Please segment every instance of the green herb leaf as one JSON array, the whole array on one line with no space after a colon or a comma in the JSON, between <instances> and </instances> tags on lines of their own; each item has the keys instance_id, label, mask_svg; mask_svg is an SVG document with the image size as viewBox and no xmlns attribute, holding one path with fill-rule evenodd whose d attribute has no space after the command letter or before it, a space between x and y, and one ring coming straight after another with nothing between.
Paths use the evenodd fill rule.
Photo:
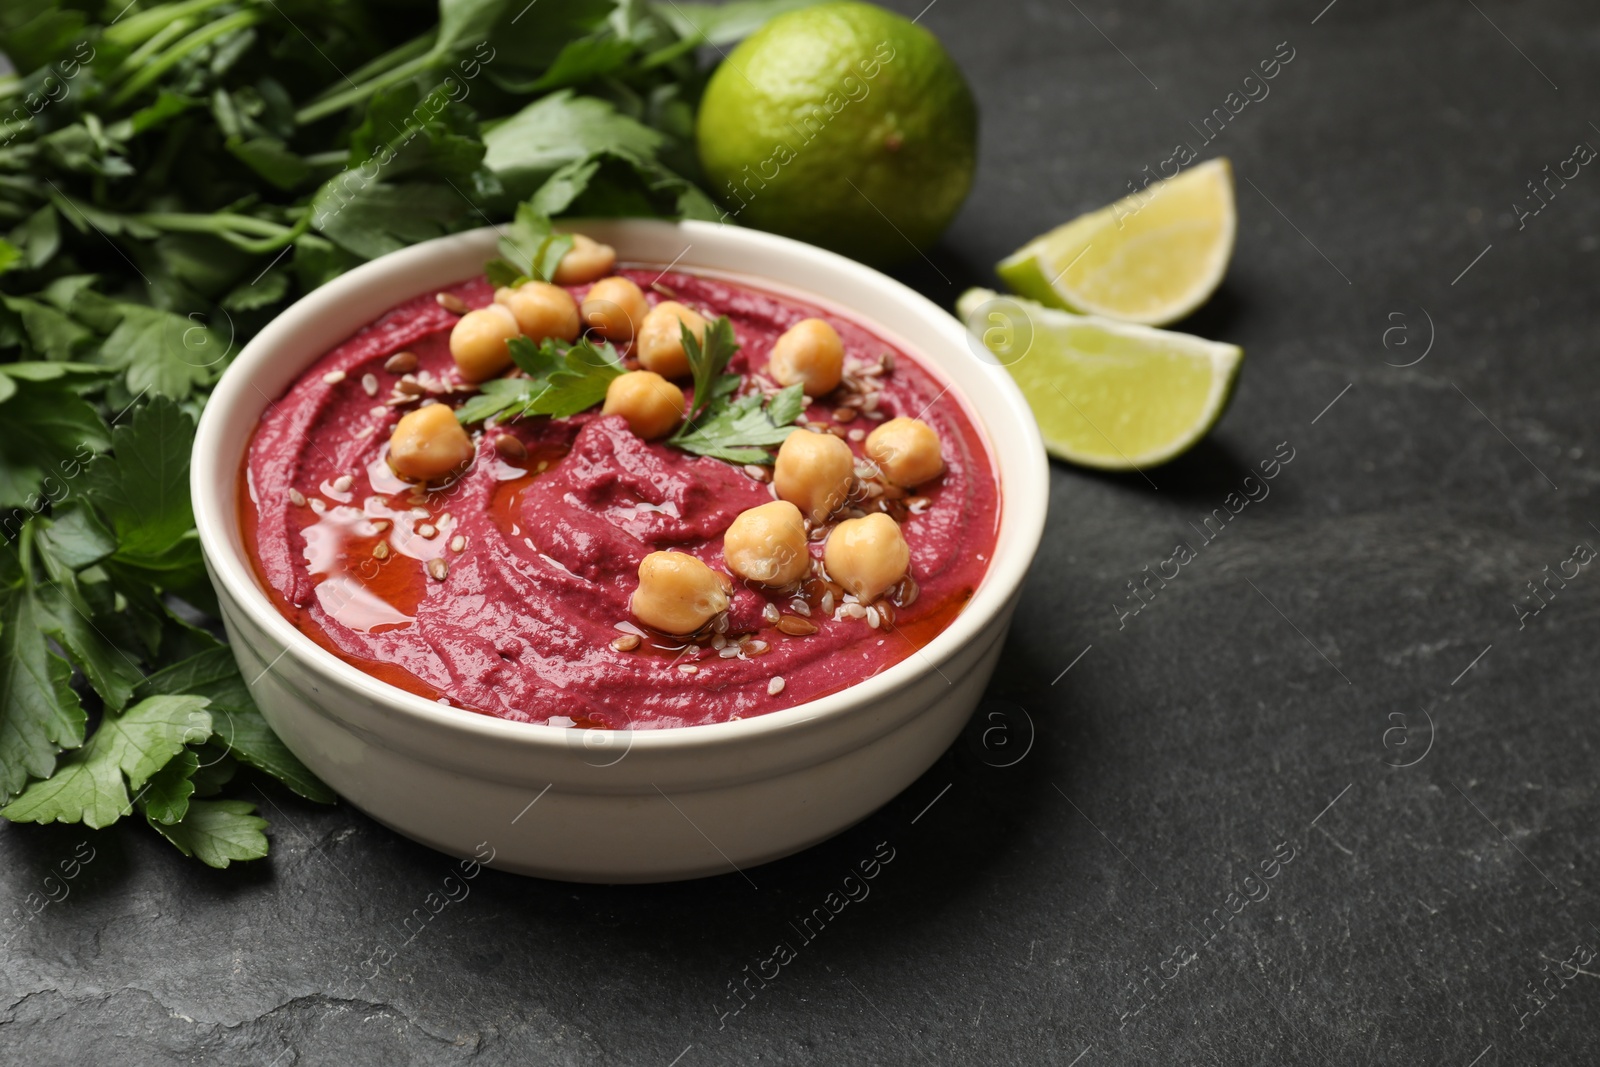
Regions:
<instances>
[{"instance_id":1,"label":"green herb leaf","mask_svg":"<svg viewBox=\"0 0 1600 1067\"><path fill-rule=\"evenodd\" d=\"M674 435L668 443L690 452L741 464L765 464L773 462L767 449L781 444L795 428L791 425L803 404L801 386L797 384L782 390L763 406L760 393L751 393L737 399L720 398L712 402L697 424Z\"/></svg>"},{"instance_id":2,"label":"green herb leaf","mask_svg":"<svg viewBox=\"0 0 1600 1067\"><path fill-rule=\"evenodd\" d=\"M679 322L683 347L692 372L694 396L685 421L685 430L690 429L714 398L717 382L722 376L729 362L739 347L730 320L724 315L707 324L704 333L704 343L697 339L684 323Z\"/></svg>"},{"instance_id":3,"label":"green herb leaf","mask_svg":"<svg viewBox=\"0 0 1600 1067\"><path fill-rule=\"evenodd\" d=\"M193 776L199 768L199 757L193 749L185 749L175 756L149 779L139 804L148 818L164 824L179 822L187 812L190 798L196 790Z\"/></svg>"},{"instance_id":4,"label":"green herb leaf","mask_svg":"<svg viewBox=\"0 0 1600 1067\"><path fill-rule=\"evenodd\" d=\"M231 344L213 332L200 316L187 317L155 308L125 304L121 321L101 347L101 359L109 366L125 370L127 386L135 395L146 393L179 399L190 397L197 388L216 381Z\"/></svg>"},{"instance_id":5,"label":"green herb leaf","mask_svg":"<svg viewBox=\"0 0 1600 1067\"><path fill-rule=\"evenodd\" d=\"M336 795L294 756L268 726L251 697L230 650L218 648L187 658L147 677L136 693L141 696L165 693L180 693L204 696L209 700L215 733L212 740L238 759L274 777L301 796L314 801L332 804Z\"/></svg>"},{"instance_id":6,"label":"green herb leaf","mask_svg":"<svg viewBox=\"0 0 1600 1067\"><path fill-rule=\"evenodd\" d=\"M456 412L459 421L466 425L494 416L503 422L531 416L566 417L580 413L602 402L611 381L625 373L620 358L610 344L595 345L586 338L564 348L549 338L536 347L527 338L517 338L508 343L516 364L530 375L526 378L492 379L481 386L483 391L463 404Z\"/></svg>"},{"instance_id":7,"label":"green herb leaf","mask_svg":"<svg viewBox=\"0 0 1600 1067\"><path fill-rule=\"evenodd\" d=\"M118 540L117 559L133 563L157 566L192 532L193 516L188 490L190 453L195 431L195 422L172 401L157 397L111 432L111 456L100 457L86 471L91 499L111 523Z\"/></svg>"},{"instance_id":8,"label":"green herb leaf","mask_svg":"<svg viewBox=\"0 0 1600 1067\"><path fill-rule=\"evenodd\" d=\"M32 783L1 811L0 815L14 822L82 822L94 829L109 825L132 810L128 789L137 790L189 743L202 741L211 733L211 717L205 710L206 698L189 696L158 696L145 699L120 715L108 714L87 744L64 758L53 776Z\"/></svg>"},{"instance_id":9,"label":"green herb leaf","mask_svg":"<svg viewBox=\"0 0 1600 1067\"><path fill-rule=\"evenodd\" d=\"M147 821L185 855L195 857L213 868L226 868L234 860L249 860L265 857L270 843L263 832L268 825L267 821L254 815L255 805L239 800L191 800L181 821L169 825L147 816Z\"/></svg>"},{"instance_id":10,"label":"green herb leaf","mask_svg":"<svg viewBox=\"0 0 1600 1067\"><path fill-rule=\"evenodd\" d=\"M13 591L0 606L0 803L17 795L29 777L42 778L52 773L59 751L83 745L86 715L70 684L72 669L68 661L52 652L45 637L45 620L36 599L25 590Z\"/></svg>"},{"instance_id":11,"label":"green herb leaf","mask_svg":"<svg viewBox=\"0 0 1600 1067\"><path fill-rule=\"evenodd\" d=\"M529 279L550 282L561 259L574 244L571 235L555 233L547 216L537 211L528 202L519 205L513 222L504 228L498 242L501 257L486 264L490 279L496 285L516 286Z\"/></svg>"}]
</instances>

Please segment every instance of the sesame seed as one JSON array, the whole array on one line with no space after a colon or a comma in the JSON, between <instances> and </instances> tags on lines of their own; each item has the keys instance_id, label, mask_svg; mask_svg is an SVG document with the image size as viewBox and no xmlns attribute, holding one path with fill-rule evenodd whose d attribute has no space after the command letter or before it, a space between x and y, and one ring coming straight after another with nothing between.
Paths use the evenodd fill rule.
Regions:
<instances>
[{"instance_id":1,"label":"sesame seed","mask_svg":"<svg viewBox=\"0 0 1600 1067\"><path fill-rule=\"evenodd\" d=\"M453 293L441 291L436 294L436 300L439 305L446 310L456 314L464 314L471 309L460 297Z\"/></svg>"},{"instance_id":2,"label":"sesame seed","mask_svg":"<svg viewBox=\"0 0 1600 1067\"><path fill-rule=\"evenodd\" d=\"M372 556L377 559L382 560L387 558L390 554L390 545L385 541L380 541L372 548Z\"/></svg>"},{"instance_id":3,"label":"sesame seed","mask_svg":"<svg viewBox=\"0 0 1600 1067\"><path fill-rule=\"evenodd\" d=\"M415 528L415 533L419 536L425 539L431 539L437 536L438 532L437 528L431 523L420 523Z\"/></svg>"},{"instance_id":4,"label":"sesame seed","mask_svg":"<svg viewBox=\"0 0 1600 1067\"><path fill-rule=\"evenodd\" d=\"M361 382L362 387L368 396L376 396L379 387L377 377L371 373L367 373L362 376Z\"/></svg>"},{"instance_id":5,"label":"sesame seed","mask_svg":"<svg viewBox=\"0 0 1600 1067\"><path fill-rule=\"evenodd\" d=\"M440 581L444 580L448 572L448 565L444 559L440 558L429 559L426 565L427 573L433 578Z\"/></svg>"},{"instance_id":6,"label":"sesame seed","mask_svg":"<svg viewBox=\"0 0 1600 1067\"><path fill-rule=\"evenodd\" d=\"M718 650L718 657L724 659L731 659L739 657L742 651L740 645L728 645Z\"/></svg>"},{"instance_id":7,"label":"sesame seed","mask_svg":"<svg viewBox=\"0 0 1600 1067\"><path fill-rule=\"evenodd\" d=\"M832 615L834 608L834 594L830 591L823 594L820 604L822 612L826 615Z\"/></svg>"},{"instance_id":8,"label":"sesame seed","mask_svg":"<svg viewBox=\"0 0 1600 1067\"><path fill-rule=\"evenodd\" d=\"M746 464L743 469L747 476L758 482L764 483L768 481L769 477L768 469L764 466L757 464Z\"/></svg>"},{"instance_id":9,"label":"sesame seed","mask_svg":"<svg viewBox=\"0 0 1600 1067\"><path fill-rule=\"evenodd\" d=\"M699 669L695 664L680 664L677 669L682 673L688 675L692 675L698 673Z\"/></svg>"},{"instance_id":10,"label":"sesame seed","mask_svg":"<svg viewBox=\"0 0 1600 1067\"><path fill-rule=\"evenodd\" d=\"M773 604L769 603L763 607L763 621L770 625L774 625L779 621L780 615L779 609Z\"/></svg>"},{"instance_id":11,"label":"sesame seed","mask_svg":"<svg viewBox=\"0 0 1600 1067\"><path fill-rule=\"evenodd\" d=\"M348 474L340 476L331 483L332 490L340 493L347 492L352 488L353 482L353 477Z\"/></svg>"},{"instance_id":12,"label":"sesame seed","mask_svg":"<svg viewBox=\"0 0 1600 1067\"><path fill-rule=\"evenodd\" d=\"M876 629L879 625L880 617L876 607L868 607L865 611L865 617L869 627Z\"/></svg>"},{"instance_id":13,"label":"sesame seed","mask_svg":"<svg viewBox=\"0 0 1600 1067\"><path fill-rule=\"evenodd\" d=\"M333 385L342 382L346 376L345 372L341 370L336 370L324 374L322 380L327 384Z\"/></svg>"},{"instance_id":14,"label":"sesame seed","mask_svg":"<svg viewBox=\"0 0 1600 1067\"><path fill-rule=\"evenodd\" d=\"M459 553L463 551L466 545L466 538L462 535L456 535L450 542L449 546L452 552Z\"/></svg>"},{"instance_id":15,"label":"sesame seed","mask_svg":"<svg viewBox=\"0 0 1600 1067\"><path fill-rule=\"evenodd\" d=\"M306 503L306 498L299 490L291 487L288 491L288 497L291 503L297 506L304 506Z\"/></svg>"},{"instance_id":16,"label":"sesame seed","mask_svg":"<svg viewBox=\"0 0 1600 1067\"><path fill-rule=\"evenodd\" d=\"M791 611L802 616L810 617L811 611L810 606L804 600L796 598L790 602L789 606Z\"/></svg>"},{"instance_id":17,"label":"sesame seed","mask_svg":"<svg viewBox=\"0 0 1600 1067\"><path fill-rule=\"evenodd\" d=\"M744 643L742 647L746 655L753 656L763 655L769 651L771 646L768 642L757 639L753 639Z\"/></svg>"},{"instance_id":18,"label":"sesame seed","mask_svg":"<svg viewBox=\"0 0 1600 1067\"><path fill-rule=\"evenodd\" d=\"M769 681L767 688L767 692L769 696L777 696L782 692L785 686L785 681L782 676L774 676Z\"/></svg>"},{"instance_id":19,"label":"sesame seed","mask_svg":"<svg viewBox=\"0 0 1600 1067\"><path fill-rule=\"evenodd\" d=\"M380 417L386 415L386 408L382 405L376 405L369 409L369 415L375 417Z\"/></svg>"},{"instance_id":20,"label":"sesame seed","mask_svg":"<svg viewBox=\"0 0 1600 1067\"><path fill-rule=\"evenodd\" d=\"M847 436L850 441L857 442L863 441L867 435L864 430L858 428L854 428L849 431Z\"/></svg>"},{"instance_id":21,"label":"sesame seed","mask_svg":"<svg viewBox=\"0 0 1600 1067\"><path fill-rule=\"evenodd\" d=\"M391 525L390 521L386 519L373 520L372 525L375 531L381 533L387 531Z\"/></svg>"},{"instance_id":22,"label":"sesame seed","mask_svg":"<svg viewBox=\"0 0 1600 1067\"><path fill-rule=\"evenodd\" d=\"M858 603L853 604L847 604L841 609L849 618L860 619L865 617L868 610Z\"/></svg>"},{"instance_id":23,"label":"sesame seed","mask_svg":"<svg viewBox=\"0 0 1600 1067\"><path fill-rule=\"evenodd\" d=\"M625 634L613 639L610 643L613 649L620 652L629 652L639 647L641 640L639 636L632 634Z\"/></svg>"},{"instance_id":24,"label":"sesame seed","mask_svg":"<svg viewBox=\"0 0 1600 1067\"><path fill-rule=\"evenodd\" d=\"M319 514L325 513L326 507L326 503L320 499L314 498L310 500L310 505L313 511Z\"/></svg>"},{"instance_id":25,"label":"sesame seed","mask_svg":"<svg viewBox=\"0 0 1600 1067\"><path fill-rule=\"evenodd\" d=\"M419 359L413 352L402 351L394 354L387 359L383 368L390 373L402 374L415 370Z\"/></svg>"}]
</instances>

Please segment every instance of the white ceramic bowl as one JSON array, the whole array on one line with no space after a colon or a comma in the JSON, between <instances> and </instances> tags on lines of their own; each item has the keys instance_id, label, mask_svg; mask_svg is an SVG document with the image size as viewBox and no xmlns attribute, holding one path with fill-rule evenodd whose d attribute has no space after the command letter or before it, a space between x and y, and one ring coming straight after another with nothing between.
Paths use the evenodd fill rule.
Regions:
<instances>
[{"instance_id":1,"label":"white ceramic bowl","mask_svg":"<svg viewBox=\"0 0 1600 1067\"><path fill-rule=\"evenodd\" d=\"M472 277L494 253L495 231L486 229L427 242L373 261L320 288L285 311L247 345L224 376L201 417L191 467L197 528L236 658L266 719L296 755L347 800L392 829L456 857L490 856L496 868L553 878L600 882L659 881L726 873L785 856L827 838L868 815L918 778L955 739L987 685L1042 532L1047 502L1047 463L1034 419L1006 371L975 354L960 323L926 299L874 270L812 246L748 229L693 222L606 219L573 226L617 248L622 261L732 277L867 320L951 382L973 411L998 464L1003 514L994 559L968 607L919 653L846 690L787 710L726 724L609 733L512 722L445 706L385 684L325 651L281 616L259 584L243 548L234 502L242 458L261 413L315 360L396 303Z\"/></svg>"}]
</instances>

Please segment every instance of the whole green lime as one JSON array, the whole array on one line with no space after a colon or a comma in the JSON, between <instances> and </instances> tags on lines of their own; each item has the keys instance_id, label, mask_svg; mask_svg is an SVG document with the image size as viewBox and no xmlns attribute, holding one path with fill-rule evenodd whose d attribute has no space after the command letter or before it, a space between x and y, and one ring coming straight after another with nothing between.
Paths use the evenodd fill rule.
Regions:
<instances>
[{"instance_id":1,"label":"whole green lime","mask_svg":"<svg viewBox=\"0 0 1600 1067\"><path fill-rule=\"evenodd\" d=\"M836 2L800 9L777 17L735 49L711 76L698 113L696 135L699 158L711 190L723 202L728 220L805 240L869 262L888 263L909 257L932 243L948 225L970 190L976 161L976 105L960 71L932 33L898 15L866 3Z\"/></svg>"}]
</instances>

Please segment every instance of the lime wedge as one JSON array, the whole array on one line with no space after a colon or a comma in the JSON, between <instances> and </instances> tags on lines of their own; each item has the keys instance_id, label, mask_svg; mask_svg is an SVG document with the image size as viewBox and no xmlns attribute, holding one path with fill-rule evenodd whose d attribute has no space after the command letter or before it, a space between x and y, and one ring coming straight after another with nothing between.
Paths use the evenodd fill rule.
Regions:
<instances>
[{"instance_id":1,"label":"lime wedge","mask_svg":"<svg viewBox=\"0 0 1600 1067\"><path fill-rule=\"evenodd\" d=\"M974 350L1007 368L1020 387L1037 420L1048 451L1056 457L1085 466L1109 470L1142 470L1177 457L1202 438L1220 417L1230 397L1244 353L1239 347L1170 331L1067 312L982 289L972 289L961 296L956 310L974 337Z\"/></svg>"},{"instance_id":2,"label":"lime wedge","mask_svg":"<svg viewBox=\"0 0 1600 1067\"><path fill-rule=\"evenodd\" d=\"M996 266L999 274L1014 291L1052 306L1148 325L1165 325L1187 316L1209 298L1224 277L1234 244L1236 219L1231 168L1227 158L1217 158L1197 165L1170 180L1158 181L1111 205L1079 217L1035 239Z\"/></svg>"}]
</instances>

